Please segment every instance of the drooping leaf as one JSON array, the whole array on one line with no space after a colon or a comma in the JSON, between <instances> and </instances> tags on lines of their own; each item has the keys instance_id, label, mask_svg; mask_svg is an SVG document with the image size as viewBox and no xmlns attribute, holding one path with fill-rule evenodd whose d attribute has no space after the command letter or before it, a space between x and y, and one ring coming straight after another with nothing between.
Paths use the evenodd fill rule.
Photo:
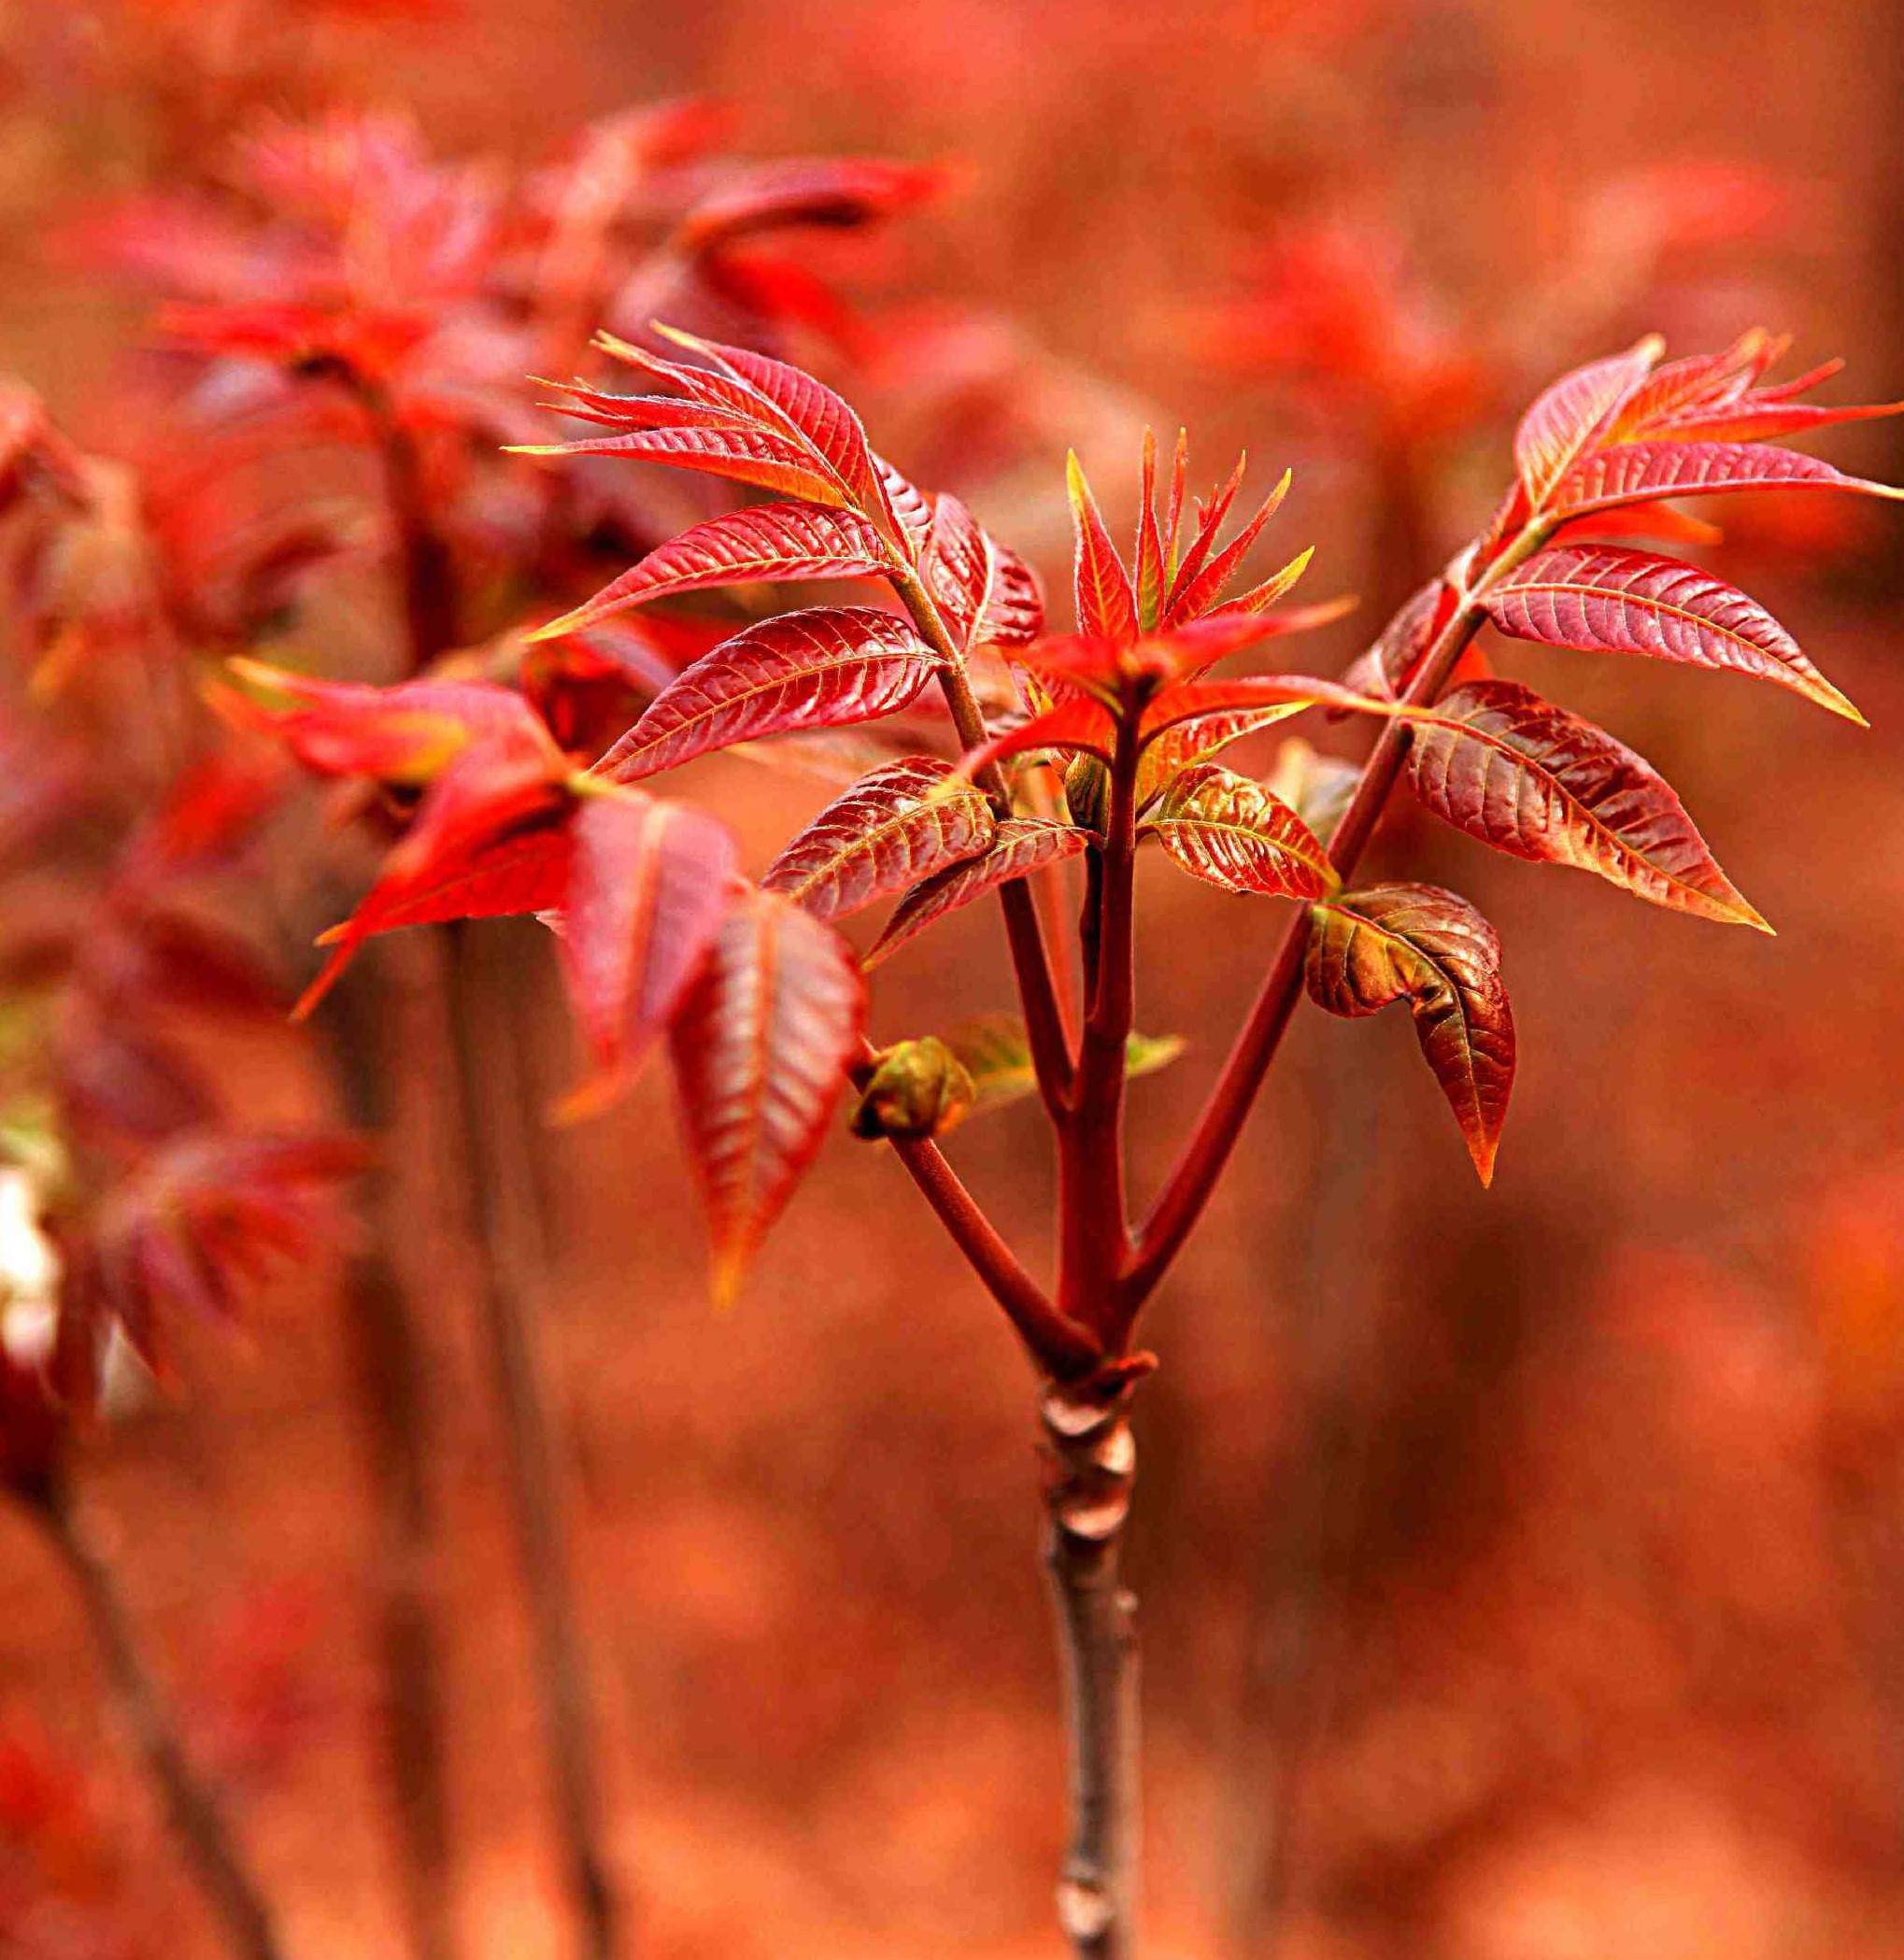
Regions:
<instances>
[{"instance_id":1,"label":"drooping leaf","mask_svg":"<svg viewBox=\"0 0 1904 1960\"><path fill-rule=\"evenodd\" d=\"M1852 704L1820 675L1782 625L1758 602L1699 568L1647 552L1605 546L1562 546L1539 554L1486 593L1484 603L1496 626L1515 637L1576 649L1623 652L1744 673L1775 682L1852 720L1864 720Z\"/></svg>"},{"instance_id":2,"label":"drooping leaf","mask_svg":"<svg viewBox=\"0 0 1904 1960\"><path fill-rule=\"evenodd\" d=\"M718 1301L731 1301L758 1246L817 1151L860 1041L864 1015L864 988L851 950L836 933L779 894L749 889L732 902L700 973L671 1025L671 1046L689 1144L709 1216L713 1246L712 1287Z\"/></svg>"},{"instance_id":3,"label":"drooping leaf","mask_svg":"<svg viewBox=\"0 0 1904 1960\"><path fill-rule=\"evenodd\" d=\"M1211 763L1200 763L1176 775L1142 828L1157 836L1169 857L1190 874L1232 893L1318 898L1337 881L1325 849L1294 811L1255 780Z\"/></svg>"},{"instance_id":4,"label":"drooping leaf","mask_svg":"<svg viewBox=\"0 0 1904 1960\"><path fill-rule=\"evenodd\" d=\"M1511 1007L1500 977L1499 936L1477 910L1452 892L1426 885L1396 882L1343 893L1314 905L1305 974L1311 997L1328 1012L1349 1018L1371 1014L1398 1000L1409 1001L1419 1044L1458 1122L1483 1185L1490 1184L1514 1070L1515 1042Z\"/></svg>"},{"instance_id":5,"label":"drooping leaf","mask_svg":"<svg viewBox=\"0 0 1904 1960\"><path fill-rule=\"evenodd\" d=\"M293 1009L294 1018L305 1018L328 991L364 939L414 925L461 918L522 915L546 910L561 902L570 868L569 794L561 783L509 750L480 745L466 751L428 788L404 837L387 857L377 881L348 920L321 935L318 944L334 948L332 957Z\"/></svg>"},{"instance_id":6,"label":"drooping leaf","mask_svg":"<svg viewBox=\"0 0 1904 1960\"><path fill-rule=\"evenodd\" d=\"M1108 760L1115 739L1115 727L1108 711L1096 701L1085 695L1073 695L965 755L959 768L970 778L992 763L1047 748L1068 753L1087 752Z\"/></svg>"},{"instance_id":7,"label":"drooping leaf","mask_svg":"<svg viewBox=\"0 0 1904 1960\"><path fill-rule=\"evenodd\" d=\"M889 763L862 779L823 810L779 855L760 880L764 888L782 892L812 916L825 921L836 920L908 888L948 866L979 855L990 846L998 825L988 799L944 760L912 756Z\"/></svg>"},{"instance_id":8,"label":"drooping leaf","mask_svg":"<svg viewBox=\"0 0 1904 1960\"><path fill-rule=\"evenodd\" d=\"M1417 720L1409 762L1410 786L1426 807L1456 828L1513 856L1585 869L1661 906L1717 920L1770 929L1723 874L1674 792L1644 760L1591 723L1548 703L1517 682L1495 680L1460 687Z\"/></svg>"},{"instance_id":9,"label":"drooping leaf","mask_svg":"<svg viewBox=\"0 0 1904 1960\"><path fill-rule=\"evenodd\" d=\"M686 669L594 768L620 783L632 781L733 744L788 731L843 726L871 720L908 706L939 669L939 659L899 616L863 606L805 610L774 617L737 634Z\"/></svg>"},{"instance_id":10,"label":"drooping leaf","mask_svg":"<svg viewBox=\"0 0 1904 1960\"><path fill-rule=\"evenodd\" d=\"M1584 460L1556 490L1551 506L1556 513L1572 517L1659 498L1756 490L1818 489L1854 492L1896 500L1904 496L1897 488L1846 475L1821 460L1781 447L1734 442L1635 442L1599 451Z\"/></svg>"},{"instance_id":11,"label":"drooping leaf","mask_svg":"<svg viewBox=\"0 0 1904 1960\"><path fill-rule=\"evenodd\" d=\"M941 918L1000 886L1029 875L1033 871L1083 852L1091 841L1087 831L1044 818L1014 817L999 822L991 846L982 855L945 869L914 888L900 904L864 962L868 970L887 959L901 945Z\"/></svg>"},{"instance_id":12,"label":"drooping leaf","mask_svg":"<svg viewBox=\"0 0 1904 1960\"><path fill-rule=\"evenodd\" d=\"M1537 399L1523 419L1514 439L1514 456L1521 481L1531 505L1542 508L1566 476L1610 426L1621 407L1642 384L1664 350L1658 336L1648 336L1625 353L1586 364L1559 378Z\"/></svg>"},{"instance_id":13,"label":"drooping leaf","mask_svg":"<svg viewBox=\"0 0 1904 1960\"><path fill-rule=\"evenodd\" d=\"M1096 635L1119 647L1130 645L1137 636L1136 603L1130 577L1112 543L1074 452L1067 458L1067 478L1074 532L1073 580L1076 626L1080 633Z\"/></svg>"},{"instance_id":14,"label":"drooping leaf","mask_svg":"<svg viewBox=\"0 0 1904 1960\"><path fill-rule=\"evenodd\" d=\"M746 507L693 526L655 549L580 607L525 636L531 643L579 632L627 607L683 592L742 583L876 577L890 569L891 560L876 531L856 513L795 504L769 504Z\"/></svg>"},{"instance_id":15,"label":"drooping leaf","mask_svg":"<svg viewBox=\"0 0 1904 1960\"><path fill-rule=\"evenodd\" d=\"M1036 1072L1025 1023L1016 1014L997 1013L967 1018L948 1030L945 1042L966 1069L975 1089L974 1112L982 1113L1023 1099L1036 1091ZM1126 1044L1126 1075L1129 1080L1158 1072L1183 1054L1185 1044L1180 1036L1152 1037L1133 1030Z\"/></svg>"},{"instance_id":16,"label":"drooping leaf","mask_svg":"<svg viewBox=\"0 0 1904 1960\"><path fill-rule=\"evenodd\" d=\"M572 822L572 856L558 912L562 973L573 1007L595 1063L595 1076L562 1105L565 1116L598 1111L627 1087L689 985L726 912L736 863L735 842L724 824L689 806L627 788L585 799Z\"/></svg>"}]
</instances>

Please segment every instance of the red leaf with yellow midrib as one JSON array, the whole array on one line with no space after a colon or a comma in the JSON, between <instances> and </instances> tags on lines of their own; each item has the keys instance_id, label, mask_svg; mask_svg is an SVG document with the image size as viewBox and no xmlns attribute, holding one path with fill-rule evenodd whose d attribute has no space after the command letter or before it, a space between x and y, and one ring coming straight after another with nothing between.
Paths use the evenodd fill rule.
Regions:
<instances>
[{"instance_id":1,"label":"red leaf with yellow midrib","mask_svg":"<svg viewBox=\"0 0 1904 1960\"><path fill-rule=\"evenodd\" d=\"M871 608L842 606L784 614L744 631L690 665L653 702L636 724L594 767L594 772L626 783L724 747L788 731L844 726L876 718L908 706L938 671L940 660L901 617Z\"/></svg>"},{"instance_id":2,"label":"red leaf with yellow midrib","mask_svg":"<svg viewBox=\"0 0 1904 1960\"><path fill-rule=\"evenodd\" d=\"M863 986L851 950L838 935L780 894L749 889L732 902L698 977L673 1020L671 1047L689 1146L708 1214L713 1243L712 1288L718 1301L732 1300L753 1254L817 1153L860 1039L864 1012Z\"/></svg>"},{"instance_id":3,"label":"red leaf with yellow midrib","mask_svg":"<svg viewBox=\"0 0 1904 1960\"><path fill-rule=\"evenodd\" d=\"M909 756L872 772L830 804L781 852L760 880L764 888L782 892L816 918L831 922L913 887L947 867L983 853L991 845L998 825L988 798L943 760Z\"/></svg>"},{"instance_id":4,"label":"red leaf with yellow midrib","mask_svg":"<svg viewBox=\"0 0 1904 1960\"><path fill-rule=\"evenodd\" d=\"M1000 821L991 846L982 855L947 869L915 888L899 906L864 962L869 970L890 956L898 947L941 918L1000 886L1025 877L1033 871L1083 852L1090 843L1090 832L1048 819L1018 817Z\"/></svg>"},{"instance_id":5,"label":"red leaf with yellow midrib","mask_svg":"<svg viewBox=\"0 0 1904 1960\"><path fill-rule=\"evenodd\" d=\"M1209 762L1184 770L1168 788L1142 829L1156 836L1172 860L1192 875L1229 892L1247 895L1318 898L1336 881L1325 849L1292 809L1255 780Z\"/></svg>"},{"instance_id":6,"label":"red leaf with yellow midrib","mask_svg":"<svg viewBox=\"0 0 1904 1960\"><path fill-rule=\"evenodd\" d=\"M1714 920L1770 929L1724 875L1673 790L1651 765L1605 731L1513 681L1495 680L1465 685L1416 717L1408 768L1412 789L1427 808L1463 831L1512 856L1584 869L1656 904Z\"/></svg>"},{"instance_id":7,"label":"red leaf with yellow midrib","mask_svg":"<svg viewBox=\"0 0 1904 1960\"><path fill-rule=\"evenodd\" d=\"M524 636L531 643L576 632L625 608L671 595L735 584L878 577L892 568L888 552L873 526L853 512L795 504L768 504L746 507L690 527L651 552L583 605Z\"/></svg>"},{"instance_id":8,"label":"red leaf with yellow midrib","mask_svg":"<svg viewBox=\"0 0 1904 1960\"><path fill-rule=\"evenodd\" d=\"M1491 1181L1515 1066L1515 1039L1511 1007L1500 976L1499 938L1479 911L1453 892L1422 884L1394 882L1343 893L1314 905L1305 971L1308 991L1316 1003L1336 1016L1358 1018L1402 999L1410 1003L1419 1045L1456 1118L1484 1186Z\"/></svg>"},{"instance_id":9,"label":"red leaf with yellow midrib","mask_svg":"<svg viewBox=\"0 0 1904 1960\"><path fill-rule=\"evenodd\" d=\"M1483 603L1497 628L1517 638L1583 650L1622 652L1747 674L1783 686L1849 719L1863 722L1855 707L1813 667L1783 627L1758 602L1698 567L1652 553L1604 545L1562 546L1539 554L1485 594Z\"/></svg>"}]
</instances>

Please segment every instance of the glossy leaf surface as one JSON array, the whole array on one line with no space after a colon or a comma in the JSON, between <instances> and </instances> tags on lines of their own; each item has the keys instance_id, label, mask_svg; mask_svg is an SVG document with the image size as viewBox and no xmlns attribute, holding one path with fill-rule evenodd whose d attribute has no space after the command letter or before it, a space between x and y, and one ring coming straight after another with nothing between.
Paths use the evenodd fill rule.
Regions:
<instances>
[{"instance_id":1,"label":"glossy leaf surface","mask_svg":"<svg viewBox=\"0 0 1904 1960\"><path fill-rule=\"evenodd\" d=\"M1042 818L1011 818L999 823L991 846L981 856L951 867L914 888L900 905L864 962L869 969L890 956L901 945L941 918L1000 886L1029 875L1032 871L1083 852L1091 839L1086 831Z\"/></svg>"},{"instance_id":2,"label":"glossy leaf surface","mask_svg":"<svg viewBox=\"0 0 1904 1960\"><path fill-rule=\"evenodd\" d=\"M1328 1012L1348 1017L1366 1016L1400 1000L1409 1001L1420 1047L1456 1117L1483 1185L1490 1183L1515 1066L1515 1040L1511 1008L1499 973L1499 940L1482 914L1454 893L1426 885L1395 882L1344 893L1314 906L1305 973L1310 996Z\"/></svg>"},{"instance_id":3,"label":"glossy leaf surface","mask_svg":"<svg viewBox=\"0 0 1904 1960\"><path fill-rule=\"evenodd\" d=\"M828 806L779 855L760 880L765 888L781 892L821 921L841 918L907 889L948 866L984 853L991 844L998 825L988 798L943 760L903 757L868 775Z\"/></svg>"},{"instance_id":4,"label":"glossy leaf surface","mask_svg":"<svg viewBox=\"0 0 1904 1960\"><path fill-rule=\"evenodd\" d=\"M729 640L686 669L594 768L620 782L633 781L731 745L797 730L838 727L874 719L909 705L936 673L940 660L899 616L865 607L810 609L772 618Z\"/></svg>"},{"instance_id":5,"label":"glossy leaf surface","mask_svg":"<svg viewBox=\"0 0 1904 1960\"><path fill-rule=\"evenodd\" d=\"M1496 679L1459 688L1417 721L1409 763L1410 787L1427 808L1465 832L1515 857L1583 868L1666 908L1769 930L1724 875L1675 794L1649 763L1593 724L1540 698L1519 683Z\"/></svg>"},{"instance_id":6,"label":"glossy leaf surface","mask_svg":"<svg viewBox=\"0 0 1904 1960\"><path fill-rule=\"evenodd\" d=\"M1821 675L1783 626L1755 600L1699 568L1651 553L1608 546L1563 546L1539 554L1486 594L1485 603L1493 623L1514 637L1571 648L1622 652L1748 674L1782 685L1850 719L1863 720L1852 704Z\"/></svg>"},{"instance_id":7,"label":"glossy leaf surface","mask_svg":"<svg viewBox=\"0 0 1904 1960\"><path fill-rule=\"evenodd\" d=\"M563 1114L576 1115L601 1108L626 1086L679 1002L726 914L738 854L726 826L692 807L631 790L585 799L572 821L572 857L558 915L561 966L572 1005L595 1063L595 1078L565 1101Z\"/></svg>"},{"instance_id":8,"label":"glossy leaf surface","mask_svg":"<svg viewBox=\"0 0 1904 1960\"><path fill-rule=\"evenodd\" d=\"M1213 763L1201 763L1182 772L1171 784L1144 825L1144 831L1155 834L1171 859L1193 876L1232 893L1317 898L1336 881L1325 849L1294 811L1255 780Z\"/></svg>"},{"instance_id":9,"label":"glossy leaf surface","mask_svg":"<svg viewBox=\"0 0 1904 1960\"><path fill-rule=\"evenodd\" d=\"M853 512L797 504L770 504L748 506L691 527L658 547L582 606L527 635L532 642L579 632L627 607L679 593L742 583L773 583L825 578L875 578L891 566L888 551L872 525Z\"/></svg>"},{"instance_id":10,"label":"glossy leaf surface","mask_svg":"<svg viewBox=\"0 0 1904 1960\"><path fill-rule=\"evenodd\" d=\"M708 1214L713 1245L712 1287L718 1302L732 1300L758 1246L819 1147L860 1041L864 1013L863 986L851 950L839 936L780 894L749 890L731 903L708 956L672 1025L671 1046L688 1142Z\"/></svg>"}]
</instances>

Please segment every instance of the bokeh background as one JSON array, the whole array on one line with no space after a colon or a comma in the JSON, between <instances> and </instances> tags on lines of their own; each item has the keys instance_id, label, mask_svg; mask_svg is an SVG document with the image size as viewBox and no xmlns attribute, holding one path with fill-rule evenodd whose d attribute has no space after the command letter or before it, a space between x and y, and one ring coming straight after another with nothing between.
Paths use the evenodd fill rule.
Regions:
<instances>
[{"instance_id":1,"label":"bokeh background","mask_svg":"<svg viewBox=\"0 0 1904 1960\"><path fill-rule=\"evenodd\" d=\"M1339 1025L1305 1011L1204 1231L1154 1310L1131 1577L1144 1602L1150 1951L1240 1960L1776 1960L1904 1955L1904 677L1897 648L1904 547L1888 508L1732 507L1714 565L1766 597L1874 723L1870 733L1729 679L1514 646L1501 664L1613 730L1667 771L1776 941L1662 914L1582 877L1513 863L1398 811L1372 861L1462 889L1502 931L1524 1057L1498 1181L1482 1194L1400 1019ZM54 248L91 199L143 182L186 120L308 78L412 107L441 150L521 157L629 103L712 94L752 154L856 150L953 163L948 193L869 241L839 241L870 323L843 376L883 447L1062 577L1062 452L1074 443L1122 521L1143 424L1189 427L1205 476L1246 442L1262 478L1297 467L1279 535L1319 545L1313 589L1365 595L1314 658L1333 664L1476 524L1504 480L1513 413L1552 373L1659 327L1684 351L1763 322L1852 364L1843 400L1904 395L1904 16L1885 0L1793 8L1760 0L1253 0L1183 6L885 0L462 0L454 7L131 1L0 11L0 360L83 422L146 313ZM841 1133L732 1314L705 1305L698 1222L659 1076L620 1109L543 1147L544 1331L571 1439L574 1531L609 1750L614 1854L649 1960L1029 1960L1044 1953L1063 1802L1055 1671L1038 1567L1031 1381L1004 1328L891 1164ZM187 1336L181 1394L142 1399L86 1447L85 1485L303 1954L402 1952L374 1750L365 1583L375 1565L347 1349L327 1268L278 1287L240 1335ZM402 1175L433 1352L461 1924L470 1956L564 1953L492 1414L427 1086L410 1087ZM199 1954L217 1942L113 1737L82 1628L34 1535L0 1517L0 1946L45 1957ZM1282 927L1273 906L1227 901L1151 867L1141 1012L1188 1052L1136 1092L1135 1181L1161 1172ZM974 910L884 973L876 1031L898 1036L1008 1000L994 921ZM963 1131L955 1157L1040 1259L1052 1186L1035 1115L1021 1108ZM741 826L755 870L825 791L724 761L691 782ZM561 1009L529 953L490 1009L528 1017L550 1085L571 1066ZM1833 460L1896 478L1904 443L1886 423L1843 432Z\"/></svg>"}]
</instances>

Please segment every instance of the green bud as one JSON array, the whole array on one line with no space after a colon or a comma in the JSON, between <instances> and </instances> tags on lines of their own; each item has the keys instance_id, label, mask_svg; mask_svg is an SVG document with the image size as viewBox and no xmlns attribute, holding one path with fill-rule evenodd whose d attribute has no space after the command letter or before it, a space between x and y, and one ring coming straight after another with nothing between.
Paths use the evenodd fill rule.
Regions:
<instances>
[{"instance_id":1,"label":"green bud","mask_svg":"<svg viewBox=\"0 0 1904 1960\"><path fill-rule=\"evenodd\" d=\"M1103 835L1109 824L1110 773L1099 759L1089 754L1078 754L1066 769L1063 780L1066 801L1073 823Z\"/></svg>"},{"instance_id":2,"label":"green bud","mask_svg":"<svg viewBox=\"0 0 1904 1960\"><path fill-rule=\"evenodd\" d=\"M931 1036L902 1042L883 1052L850 1119L854 1134L865 1139L921 1140L945 1133L966 1115L975 1098L974 1085L965 1066L941 1039Z\"/></svg>"}]
</instances>

